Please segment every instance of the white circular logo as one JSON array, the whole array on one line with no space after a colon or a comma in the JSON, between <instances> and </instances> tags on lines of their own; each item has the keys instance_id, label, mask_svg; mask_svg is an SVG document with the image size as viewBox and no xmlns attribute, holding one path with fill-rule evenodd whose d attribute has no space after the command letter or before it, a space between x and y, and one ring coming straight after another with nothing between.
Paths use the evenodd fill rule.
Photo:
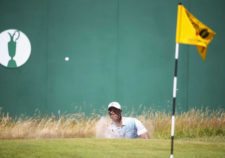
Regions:
<instances>
[{"instance_id":1,"label":"white circular logo","mask_svg":"<svg viewBox=\"0 0 225 158\"><path fill-rule=\"evenodd\" d=\"M14 68L19 67L26 63L26 62L29 58L31 53L31 46L30 42L28 38L24 33L19 30L13 29L8 29L10 30L6 30L0 33L0 64L1 64L6 67Z\"/></svg>"}]
</instances>

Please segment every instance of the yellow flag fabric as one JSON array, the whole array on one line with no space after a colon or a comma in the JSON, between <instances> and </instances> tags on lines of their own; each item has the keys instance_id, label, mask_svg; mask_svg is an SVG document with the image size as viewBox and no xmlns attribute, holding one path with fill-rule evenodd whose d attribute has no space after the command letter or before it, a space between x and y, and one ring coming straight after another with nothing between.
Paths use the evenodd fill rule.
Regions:
<instances>
[{"instance_id":1,"label":"yellow flag fabric","mask_svg":"<svg viewBox=\"0 0 225 158\"><path fill-rule=\"evenodd\" d=\"M215 32L207 26L201 22L195 17L181 4L178 5L177 21L176 38L176 42L178 43L185 44L196 45L197 48L199 53L203 60L205 60L206 56L207 48L208 45L212 40L215 34Z\"/></svg>"}]
</instances>

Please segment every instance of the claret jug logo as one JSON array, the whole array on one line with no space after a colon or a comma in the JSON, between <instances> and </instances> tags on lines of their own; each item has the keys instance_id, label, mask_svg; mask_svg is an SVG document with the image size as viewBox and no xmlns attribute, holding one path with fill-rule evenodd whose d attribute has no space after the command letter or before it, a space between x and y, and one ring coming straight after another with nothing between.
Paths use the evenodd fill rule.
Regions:
<instances>
[{"instance_id":1,"label":"claret jug logo","mask_svg":"<svg viewBox=\"0 0 225 158\"><path fill-rule=\"evenodd\" d=\"M6 67L13 68L19 67L26 63L30 56L31 52L31 46L30 42L28 38L22 31L14 29L8 29L10 30L6 30L0 33L0 64L1 64Z\"/></svg>"}]
</instances>

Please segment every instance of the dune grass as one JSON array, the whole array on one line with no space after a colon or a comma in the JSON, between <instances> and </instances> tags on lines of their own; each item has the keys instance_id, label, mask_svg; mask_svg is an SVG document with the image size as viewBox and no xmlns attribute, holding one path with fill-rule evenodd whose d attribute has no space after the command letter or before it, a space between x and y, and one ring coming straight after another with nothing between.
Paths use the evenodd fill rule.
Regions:
<instances>
[{"instance_id":1,"label":"dune grass","mask_svg":"<svg viewBox=\"0 0 225 158\"><path fill-rule=\"evenodd\" d=\"M135 139L131 140L111 139L103 139L87 138L83 139L79 138L67 139L26 139L0 140L0 158L23 158L27 157L32 158L116 158L114 157L123 158L164 158L162 157L168 158L170 154L170 140L154 139L149 140ZM225 154L225 142L221 141L199 141L194 139L190 140L175 140L175 146L174 153L175 157L190 158L223 158Z\"/></svg>"},{"instance_id":2,"label":"dune grass","mask_svg":"<svg viewBox=\"0 0 225 158\"><path fill-rule=\"evenodd\" d=\"M213 137L220 137L224 139L225 135L225 112L222 110L218 110L214 111L208 110L193 109L191 110L186 112L180 113L175 116L176 120L175 127L175 134L177 138L192 138ZM167 113L158 112L152 113L148 113L146 112L140 116L140 118L143 122L145 124L152 130L152 134L153 138L168 138L168 135L170 135L171 125L171 115Z\"/></svg>"},{"instance_id":3,"label":"dune grass","mask_svg":"<svg viewBox=\"0 0 225 158\"><path fill-rule=\"evenodd\" d=\"M55 115L45 116L40 115L40 114L28 117L29 116L23 116L15 118L11 118L9 114L5 114L0 112L0 139L7 139L30 138L82 138L91 138L95 137L95 126L100 117L98 115L86 116L82 113L66 114L58 116ZM176 115L175 136L177 138L195 138L214 137L218 137L225 140L225 112L219 110L215 111L203 110L198 110L194 109L187 112L181 113ZM149 131L151 138L170 138L171 115L167 113L161 112L149 112L145 111L144 113L136 117L140 119Z\"/></svg>"},{"instance_id":4,"label":"dune grass","mask_svg":"<svg viewBox=\"0 0 225 158\"><path fill-rule=\"evenodd\" d=\"M71 114L65 115L58 117L54 115L48 116L40 116L26 117L12 118L7 115L2 115L2 116L0 120L0 138L4 138L8 139L15 138L61 138L88 137L93 137L95 134L95 124L97 120L97 117L86 117L82 114L78 113L79 114Z\"/></svg>"}]
</instances>

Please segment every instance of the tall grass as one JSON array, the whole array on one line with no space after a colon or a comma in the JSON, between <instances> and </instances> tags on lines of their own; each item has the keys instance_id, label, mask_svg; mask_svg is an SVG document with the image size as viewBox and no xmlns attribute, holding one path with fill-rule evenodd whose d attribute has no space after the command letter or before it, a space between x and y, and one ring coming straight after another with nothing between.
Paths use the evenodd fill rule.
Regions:
<instances>
[{"instance_id":1,"label":"tall grass","mask_svg":"<svg viewBox=\"0 0 225 158\"><path fill-rule=\"evenodd\" d=\"M221 137L225 138L225 112L222 110L213 111L207 110L192 109L191 111L181 113L176 115L175 128L175 136L178 138L191 138L212 137ZM171 115L167 113L160 112L150 113L145 113L140 116L139 119L142 120L145 125L150 129L152 137L161 138L168 138L170 137L171 127Z\"/></svg>"},{"instance_id":2,"label":"tall grass","mask_svg":"<svg viewBox=\"0 0 225 158\"><path fill-rule=\"evenodd\" d=\"M27 117L23 116L15 118L10 117L9 114L0 113L0 139L27 138L62 138L85 137L95 137L96 131L95 126L99 119L98 115L86 116L81 113L67 114L60 116L53 115L47 116L35 115L31 117ZM212 137L216 137L225 138L225 111L220 111L198 110L194 109L187 112L181 113L176 115L175 136L179 138L191 138ZM170 114L162 112L145 112L136 118L140 119L149 131L151 138L170 138L170 134L171 118Z\"/></svg>"},{"instance_id":3,"label":"tall grass","mask_svg":"<svg viewBox=\"0 0 225 158\"><path fill-rule=\"evenodd\" d=\"M24 117L14 118L16 119L11 118L8 114L6 115L1 115L0 120L0 137L1 139L5 138L9 139L14 138L52 138L85 137L91 137L96 134L95 133L95 125L97 117L87 117L86 118L84 114L77 113L79 114L73 114L65 115L58 117L54 115L50 116L44 116Z\"/></svg>"}]
</instances>

